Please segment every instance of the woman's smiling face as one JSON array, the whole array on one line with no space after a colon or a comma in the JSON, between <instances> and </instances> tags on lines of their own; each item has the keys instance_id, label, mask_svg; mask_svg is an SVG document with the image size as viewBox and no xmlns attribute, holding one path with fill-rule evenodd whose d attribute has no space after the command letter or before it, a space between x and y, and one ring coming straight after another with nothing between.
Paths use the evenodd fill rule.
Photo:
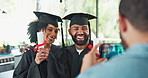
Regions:
<instances>
[{"instance_id":1,"label":"woman's smiling face","mask_svg":"<svg viewBox=\"0 0 148 78\"><path fill-rule=\"evenodd\" d=\"M44 31L44 40L46 40L48 44L50 44L54 42L57 37L57 36L59 29L59 28L54 26L50 24L48 24Z\"/></svg>"}]
</instances>

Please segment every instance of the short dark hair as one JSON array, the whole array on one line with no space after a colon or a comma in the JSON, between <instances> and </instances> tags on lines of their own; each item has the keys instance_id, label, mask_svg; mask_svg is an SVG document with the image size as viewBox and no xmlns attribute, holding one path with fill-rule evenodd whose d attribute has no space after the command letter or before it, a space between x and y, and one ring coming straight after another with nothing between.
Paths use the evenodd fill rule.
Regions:
<instances>
[{"instance_id":1,"label":"short dark hair","mask_svg":"<svg viewBox=\"0 0 148 78\"><path fill-rule=\"evenodd\" d=\"M119 12L122 16L127 18L134 27L135 28L143 32L147 32L148 30L148 0L121 0L119 7Z\"/></svg>"}]
</instances>

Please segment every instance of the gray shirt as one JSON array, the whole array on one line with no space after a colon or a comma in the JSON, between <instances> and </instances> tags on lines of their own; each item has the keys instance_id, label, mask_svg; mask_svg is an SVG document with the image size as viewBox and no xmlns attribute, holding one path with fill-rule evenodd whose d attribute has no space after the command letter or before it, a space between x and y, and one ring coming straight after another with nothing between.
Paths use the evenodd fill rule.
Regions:
<instances>
[{"instance_id":1,"label":"gray shirt","mask_svg":"<svg viewBox=\"0 0 148 78\"><path fill-rule=\"evenodd\" d=\"M148 78L148 44L140 43L142 44L137 44L127 49L124 55L122 55L116 56L111 59L105 63L100 65L96 65L89 69L85 72L79 75L78 78Z\"/></svg>"}]
</instances>

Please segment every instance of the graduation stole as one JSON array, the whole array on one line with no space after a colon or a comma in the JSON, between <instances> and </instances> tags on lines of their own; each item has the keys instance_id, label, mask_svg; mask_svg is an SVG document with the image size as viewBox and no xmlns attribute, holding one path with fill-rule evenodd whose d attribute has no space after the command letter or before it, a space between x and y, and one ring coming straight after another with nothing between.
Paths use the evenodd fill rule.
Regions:
<instances>
[{"instance_id":1,"label":"graduation stole","mask_svg":"<svg viewBox=\"0 0 148 78\"><path fill-rule=\"evenodd\" d=\"M41 44L39 44L35 46L34 51L35 53L37 51L39 47L44 45L48 43L47 42L46 40Z\"/></svg>"},{"instance_id":2,"label":"graduation stole","mask_svg":"<svg viewBox=\"0 0 148 78\"><path fill-rule=\"evenodd\" d=\"M89 44L88 47L90 50L93 48L93 44ZM89 50L88 53L90 52Z\"/></svg>"}]
</instances>

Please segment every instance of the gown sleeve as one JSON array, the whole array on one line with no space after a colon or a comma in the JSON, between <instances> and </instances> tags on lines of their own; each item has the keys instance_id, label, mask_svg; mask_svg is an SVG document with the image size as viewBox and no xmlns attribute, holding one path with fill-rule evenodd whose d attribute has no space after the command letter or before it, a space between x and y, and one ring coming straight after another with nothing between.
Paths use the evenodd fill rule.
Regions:
<instances>
[{"instance_id":1,"label":"gown sleeve","mask_svg":"<svg viewBox=\"0 0 148 78\"><path fill-rule=\"evenodd\" d=\"M23 54L21 59L18 65L15 69L13 74L13 78L41 78L38 66L35 62L34 58L35 58L36 53L34 53L32 47L30 47L32 48Z\"/></svg>"},{"instance_id":2,"label":"gown sleeve","mask_svg":"<svg viewBox=\"0 0 148 78\"><path fill-rule=\"evenodd\" d=\"M70 78L70 73L68 64L67 55L66 53L62 51L62 47L61 50L60 48L56 54L52 54L54 53L50 52L50 57L48 59L48 63L47 66L48 64L47 70L48 68L48 78Z\"/></svg>"}]
</instances>

